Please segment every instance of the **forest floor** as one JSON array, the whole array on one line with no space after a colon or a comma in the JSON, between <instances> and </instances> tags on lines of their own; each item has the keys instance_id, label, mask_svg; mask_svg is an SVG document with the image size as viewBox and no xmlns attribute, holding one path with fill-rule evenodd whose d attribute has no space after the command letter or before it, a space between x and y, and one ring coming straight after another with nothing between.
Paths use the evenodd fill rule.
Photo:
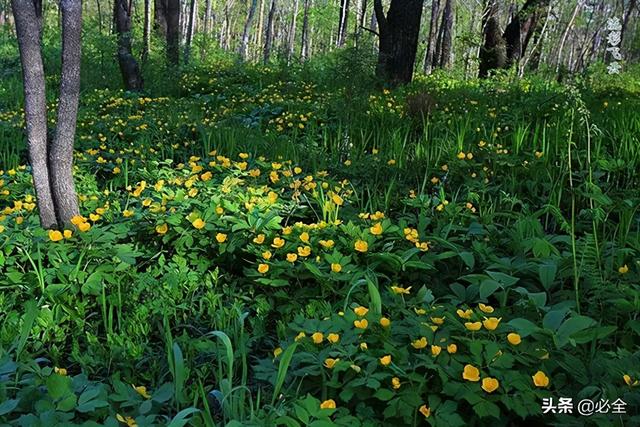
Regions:
<instances>
[{"instance_id":1,"label":"forest floor","mask_svg":"<svg viewBox=\"0 0 640 427\"><path fill-rule=\"evenodd\" d=\"M0 425L246 425L379 425L490 426L522 424L586 425L576 414L541 414L544 399L607 400L611 405L587 418L597 426L640 424L640 192L640 80L630 72L619 76L593 75L568 86L538 78L462 82L438 73L393 91L379 89L368 79L316 70L217 64L191 68L171 91L137 95L95 86L82 91L74 172L82 209L71 230L49 231L40 229L29 169L25 160L22 110L10 104L20 97L15 87L3 86L0 118Z\"/></svg>"}]
</instances>

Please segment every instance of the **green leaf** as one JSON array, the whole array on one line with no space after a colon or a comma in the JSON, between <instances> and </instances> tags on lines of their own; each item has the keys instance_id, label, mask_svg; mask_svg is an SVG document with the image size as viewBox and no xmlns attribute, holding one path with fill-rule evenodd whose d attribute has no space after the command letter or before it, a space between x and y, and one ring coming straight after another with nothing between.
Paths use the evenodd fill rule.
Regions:
<instances>
[{"instance_id":1,"label":"green leaf","mask_svg":"<svg viewBox=\"0 0 640 427\"><path fill-rule=\"evenodd\" d=\"M487 280L482 281L479 291L480 291L480 298L485 299L492 295L494 292L500 288L500 284L496 281L489 279L485 279Z\"/></svg>"},{"instance_id":2,"label":"green leaf","mask_svg":"<svg viewBox=\"0 0 640 427\"><path fill-rule=\"evenodd\" d=\"M391 399L395 396L394 392L388 389L384 389L380 388L382 389L378 389L374 395L374 397L378 399L383 401L387 401Z\"/></svg>"},{"instance_id":3,"label":"green leaf","mask_svg":"<svg viewBox=\"0 0 640 427\"><path fill-rule=\"evenodd\" d=\"M557 263L550 261L544 263L539 265L538 272L539 278L541 283L546 290L549 290L555 279L557 271Z\"/></svg>"},{"instance_id":4,"label":"green leaf","mask_svg":"<svg viewBox=\"0 0 640 427\"><path fill-rule=\"evenodd\" d=\"M514 328L518 334L524 337L531 335L533 333L537 332L540 328L529 320L522 318L511 319L507 324Z\"/></svg>"}]
</instances>

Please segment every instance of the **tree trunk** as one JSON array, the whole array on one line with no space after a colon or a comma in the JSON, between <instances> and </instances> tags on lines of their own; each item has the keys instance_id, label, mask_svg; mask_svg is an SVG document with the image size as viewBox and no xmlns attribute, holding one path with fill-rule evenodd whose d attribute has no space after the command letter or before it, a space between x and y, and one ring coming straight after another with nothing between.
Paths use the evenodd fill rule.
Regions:
<instances>
[{"instance_id":1,"label":"tree trunk","mask_svg":"<svg viewBox=\"0 0 640 427\"><path fill-rule=\"evenodd\" d=\"M540 31L541 22L540 18L544 15L549 4L550 0L527 0L521 9L515 15L504 31L504 37L506 45L506 50L507 60L506 67L519 62L527 48L529 42L534 34Z\"/></svg>"},{"instance_id":2,"label":"tree trunk","mask_svg":"<svg viewBox=\"0 0 640 427\"><path fill-rule=\"evenodd\" d=\"M154 0L154 29L163 39L167 39L167 14L168 0ZM101 0L97 0L98 2Z\"/></svg>"},{"instance_id":3,"label":"tree trunk","mask_svg":"<svg viewBox=\"0 0 640 427\"><path fill-rule=\"evenodd\" d=\"M190 59L191 47L195 30L196 21L197 17L196 14L197 0L191 0L190 3L188 23L186 35L185 52L185 64L188 64Z\"/></svg>"},{"instance_id":4,"label":"tree trunk","mask_svg":"<svg viewBox=\"0 0 640 427\"><path fill-rule=\"evenodd\" d=\"M446 0L445 8L444 8L441 27L441 32L440 55L438 61L439 68L449 68L451 64L454 16L455 14L455 0Z\"/></svg>"},{"instance_id":5,"label":"tree trunk","mask_svg":"<svg viewBox=\"0 0 640 427\"><path fill-rule=\"evenodd\" d=\"M498 19L498 4L497 0L490 0L485 4L485 8L482 18L482 25L484 42L479 55L479 78L486 78L491 70L504 68L507 60L506 55L506 47L504 39L500 31Z\"/></svg>"},{"instance_id":6,"label":"tree trunk","mask_svg":"<svg viewBox=\"0 0 640 427\"><path fill-rule=\"evenodd\" d=\"M558 51L556 59L556 74L559 73L562 62L563 51L566 40L575 20L580 9L582 5L582 0L578 0L573 11L570 19L564 31L559 44Z\"/></svg>"},{"instance_id":7,"label":"tree trunk","mask_svg":"<svg viewBox=\"0 0 640 427\"><path fill-rule=\"evenodd\" d=\"M143 81L139 66L132 54L131 31L131 17L130 12L131 3L127 0L115 0L114 7L114 17L116 25L116 31L118 39L118 43L117 54L119 65L123 79L125 90L130 91L142 91L143 87Z\"/></svg>"},{"instance_id":8,"label":"tree trunk","mask_svg":"<svg viewBox=\"0 0 640 427\"><path fill-rule=\"evenodd\" d=\"M374 5L376 17L378 22L380 41L376 75L391 85L396 85L410 82L412 78L417 49L421 18L423 6L423 0L392 0L386 18L383 11L382 0L375 0Z\"/></svg>"},{"instance_id":9,"label":"tree trunk","mask_svg":"<svg viewBox=\"0 0 640 427\"><path fill-rule=\"evenodd\" d=\"M268 64L270 57L273 42L274 34L274 19L276 11L276 0L271 0L271 4L267 20L267 26L265 40L264 52L263 59L265 64Z\"/></svg>"},{"instance_id":10,"label":"tree trunk","mask_svg":"<svg viewBox=\"0 0 640 427\"><path fill-rule=\"evenodd\" d=\"M41 224L45 228L69 225L71 218L79 212L72 172L73 156L73 148L75 136L80 83L82 8L80 0L60 0L62 32L62 65L59 102L55 135L49 147L48 140L45 80L39 36L42 30L40 3L32 1L12 0L12 4L23 72L27 142Z\"/></svg>"},{"instance_id":11,"label":"tree trunk","mask_svg":"<svg viewBox=\"0 0 640 427\"><path fill-rule=\"evenodd\" d=\"M151 10L151 0L144 0L144 20L143 37L143 41L142 62L146 62L148 58L150 49Z\"/></svg>"},{"instance_id":12,"label":"tree trunk","mask_svg":"<svg viewBox=\"0 0 640 427\"><path fill-rule=\"evenodd\" d=\"M41 225L45 228L51 228L57 226L57 221L50 182L48 164L47 113L45 86L45 78L39 38L31 35L40 33L41 25L37 15L35 3L22 0L12 0L12 6L22 66L25 106L25 115L28 153L32 172Z\"/></svg>"},{"instance_id":13,"label":"tree trunk","mask_svg":"<svg viewBox=\"0 0 640 427\"><path fill-rule=\"evenodd\" d=\"M167 59L170 64L177 65L179 64L180 49L180 0L166 0L166 19L167 29L166 33L167 49Z\"/></svg>"},{"instance_id":14,"label":"tree trunk","mask_svg":"<svg viewBox=\"0 0 640 427\"><path fill-rule=\"evenodd\" d=\"M249 44L250 32L254 17L257 6L257 0L252 0L247 16L244 27L243 32L240 51L242 59L245 61L248 59L249 53Z\"/></svg>"},{"instance_id":15,"label":"tree trunk","mask_svg":"<svg viewBox=\"0 0 640 427\"><path fill-rule=\"evenodd\" d=\"M637 4L636 0L630 0L626 11L623 17L622 26L620 36L620 42L619 46L621 50L624 43L624 37L627 30L630 18Z\"/></svg>"},{"instance_id":16,"label":"tree trunk","mask_svg":"<svg viewBox=\"0 0 640 427\"><path fill-rule=\"evenodd\" d=\"M302 32L301 55L303 61L308 59L310 54L309 49L309 39L310 35L309 32L309 8L310 10L312 0L304 0L304 10Z\"/></svg>"},{"instance_id":17,"label":"tree trunk","mask_svg":"<svg viewBox=\"0 0 640 427\"><path fill-rule=\"evenodd\" d=\"M290 29L289 34L287 52L287 63L290 63L292 59L294 54L295 44L295 40L297 24L297 17L299 5L299 0L294 0L294 4L292 17Z\"/></svg>"},{"instance_id":18,"label":"tree trunk","mask_svg":"<svg viewBox=\"0 0 640 427\"><path fill-rule=\"evenodd\" d=\"M336 42L336 47L342 47L346 39L348 22L348 16L349 12L350 0L340 0L340 6L339 21L337 37Z\"/></svg>"},{"instance_id":19,"label":"tree trunk","mask_svg":"<svg viewBox=\"0 0 640 427\"><path fill-rule=\"evenodd\" d=\"M205 0L205 7L204 22L203 27L204 25L203 32L207 35L209 35L211 31L210 24L211 26L211 17L212 9L211 0Z\"/></svg>"},{"instance_id":20,"label":"tree trunk","mask_svg":"<svg viewBox=\"0 0 640 427\"><path fill-rule=\"evenodd\" d=\"M60 5L62 12L62 64L60 90L55 136L49 150L49 167L53 197L56 209L57 222L61 225L69 225L71 218L79 213L78 202L73 179L73 150L76 130L80 85L81 43L82 21L82 7L81 0L61 0Z\"/></svg>"},{"instance_id":21,"label":"tree trunk","mask_svg":"<svg viewBox=\"0 0 640 427\"><path fill-rule=\"evenodd\" d=\"M423 70L426 74L430 74L433 68L434 64L434 58L436 43L436 39L438 32L437 26L440 9L440 0L432 0L430 23L428 39L427 48L425 52L425 58L424 63Z\"/></svg>"}]
</instances>

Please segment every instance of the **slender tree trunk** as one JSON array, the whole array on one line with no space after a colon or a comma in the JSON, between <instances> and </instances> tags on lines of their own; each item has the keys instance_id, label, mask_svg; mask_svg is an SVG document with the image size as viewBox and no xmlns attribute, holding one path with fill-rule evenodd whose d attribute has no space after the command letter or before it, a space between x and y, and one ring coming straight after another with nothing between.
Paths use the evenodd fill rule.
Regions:
<instances>
[{"instance_id":1,"label":"slender tree trunk","mask_svg":"<svg viewBox=\"0 0 640 427\"><path fill-rule=\"evenodd\" d=\"M168 0L154 0L154 29L163 39L167 39L167 18ZM101 0L97 0L98 2Z\"/></svg>"},{"instance_id":2,"label":"slender tree trunk","mask_svg":"<svg viewBox=\"0 0 640 427\"><path fill-rule=\"evenodd\" d=\"M556 75L560 70L562 62L562 57L565 44L569 33L577 16L579 11L582 6L582 0L578 0L575 6L570 19L563 33L558 47L558 51L556 59Z\"/></svg>"},{"instance_id":3,"label":"slender tree trunk","mask_svg":"<svg viewBox=\"0 0 640 427\"><path fill-rule=\"evenodd\" d=\"M482 20L483 36L484 42L479 55L479 77L484 78L488 76L490 70L499 69L504 67L506 63L506 47L504 39L500 31L498 19L498 0L489 0L485 5L485 9L483 13Z\"/></svg>"},{"instance_id":4,"label":"slender tree trunk","mask_svg":"<svg viewBox=\"0 0 640 427\"><path fill-rule=\"evenodd\" d=\"M205 0L205 10L203 28L204 26L203 31L207 36L210 34L211 30L210 26L211 24L211 17L212 9L211 0Z\"/></svg>"},{"instance_id":5,"label":"slender tree trunk","mask_svg":"<svg viewBox=\"0 0 640 427\"><path fill-rule=\"evenodd\" d=\"M304 10L303 19L302 34L301 53L301 57L303 61L308 59L310 54L309 49L309 36L310 38L309 29L309 10L311 6L311 0L304 0Z\"/></svg>"},{"instance_id":6,"label":"slender tree trunk","mask_svg":"<svg viewBox=\"0 0 640 427\"><path fill-rule=\"evenodd\" d=\"M628 6L623 18L620 39L620 45L621 50L624 44L624 37L627 31L627 30L631 15L632 15L635 8L636 8L637 2L636 0L629 0Z\"/></svg>"},{"instance_id":7,"label":"slender tree trunk","mask_svg":"<svg viewBox=\"0 0 640 427\"><path fill-rule=\"evenodd\" d=\"M259 12L258 19L258 27L255 36L255 41L254 45L258 51L262 49L262 39L264 28L264 10L265 0L260 0ZM259 52L258 54L257 56L259 56Z\"/></svg>"},{"instance_id":8,"label":"slender tree trunk","mask_svg":"<svg viewBox=\"0 0 640 427\"><path fill-rule=\"evenodd\" d=\"M439 67L445 69L449 68L451 64L452 50L453 30L455 11L455 0L446 0L445 6L442 19L441 32L440 56L438 62Z\"/></svg>"},{"instance_id":9,"label":"slender tree trunk","mask_svg":"<svg viewBox=\"0 0 640 427\"><path fill-rule=\"evenodd\" d=\"M131 5L128 0L115 0L114 7L116 30L118 41L117 56L126 91L141 91L143 88L143 81L139 66L132 54L131 29L131 13L130 9Z\"/></svg>"},{"instance_id":10,"label":"slender tree trunk","mask_svg":"<svg viewBox=\"0 0 640 427\"><path fill-rule=\"evenodd\" d=\"M425 57L423 69L426 74L430 74L433 68L434 62L434 58L436 43L436 39L438 32L437 25L440 9L440 0L432 0L430 23L428 39L427 48L425 52Z\"/></svg>"},{"instance_id":11,"label":"slender tree trunk","mask_svg":"<svg viewBox=\"0 0 640 427\"><path fill-rule=\"evenodd\" d=\"M343 46L346 39L348 23L348 19L350 0L340 0L340 9L338 31L336 41L336 46L341 47Z\"/></svg>"},{"instance_id":12,"label":"slender tree trunk","mask_svg":"<svg viewBox=\"0 0 640 427\"><path fill-rule=\"evenodd\" d=\"M410 82L412 78L417 49L421 18L423 6L423 0L392 0L387 15L384 15L382 0L374 0L374 7L379 29L380 43L376 75L391 85L396 85Z\"/></svg>"},{"instance_id":13,"label":"slender tree trunk","mask_svg":"<svg viewBox=\"0 0 640 427\"><path fill-rule=\"evenodd\" d=\"M191 0L190 2L189 15L187 27L185 49L185 64L188 64L190 60L191 47L193 39L195 28L197 16L196 15L197 0Z\"/></svg>"},{"instance_id":14,"label":"slender tree trunk","mask_svg":"<svg viewBox=\"0 0 640 427\"><path fill-rule=\"evenodd\" d=\"M292 59L294 54L295 44L295 40L297 24L297 17L299 5L299 0L294 0L293 12L292 17L289 34L287 50L287 63L290 63Z\"/></svg>"},{"instance_id":15,"label":"slender tree trunk","mask_svg":"<svg viewBox=\"0 0 640 427\"><path fill-rule=\"evenodd\" d=\"M151 0L144 0L144 14L143 41L142 62L146 62L148 58L150 49L150 41L151 19Z\"/></svg>"},{"instance_id":16,"label":"slender tree trunk","mask_svg":"<svg viewBox=\"0 0 640 427\"><path fill-rule=\"evenodd\" d=\"M274 20L276 12L276 0L271 0L271 4L267 20L267 27L266 31L264 51L263 58L265 64L269 63L273 43L274 33Z\"/></svg>"},{"instance_id":17,"label":"slender tree trunk","mask_svg":"<svg viewBox=\"0 0 640 427\"><path fill-rule=\"evenodd\" d=\"M252 26L257 6L257 0L252 0L249 9L245 23L242 36L240 51L242 59L245 61L248 59L249 53L249 42L251 27Z\"/></svg>"},{"instance_id":18,"label":"slender tree trunk","mask_svg":"<svg viewBox=\"0 0 640 427\"><path fill-rule=\"evenodd\" d=\"M180 0L166 0L166 19L167 29L166 33L167 49L167 59L170 64L176 65L179 63L180 51Z\"/></svg>"}]
</instances>

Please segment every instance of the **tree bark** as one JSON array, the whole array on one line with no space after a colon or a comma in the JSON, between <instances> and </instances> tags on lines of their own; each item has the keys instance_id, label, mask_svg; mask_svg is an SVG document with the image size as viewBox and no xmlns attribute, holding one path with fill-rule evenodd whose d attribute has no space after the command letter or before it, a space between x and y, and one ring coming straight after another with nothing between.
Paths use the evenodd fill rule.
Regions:
<instances>
[{"instance_id":1,"label":"tree bark","mask_svg":"<svg viewBox=\"0 0 640 427\"><path fill-rule=\"evenodd\" d=\"M245 61L248 59L249 53L249 42L251 27L252 27L256 9L257 7L257 0L252 0L249 8L242 35L240 51L242 59Z\"/></svg>"},{"instance_id":2,"label":"tree bark","mask_svg":"<svg viewBox=\"0 0 640 427\"><path fill-rule=\"evenodd\" d=\"M453 28L455 11L455 0L446 0L446 2L442 17L441 32L440 55L438 61L439 68L449 68L451 64L453 32Z\"/></svg>"},{"instance_id":3,"label":"tree bark","mask_svg":"<svg viewBox=\"0 0 640 427\"><path fill-rule=\"evenodd\" d=\"M45 228L69 225L71 218L79 212L72 172L73 156L73 148L75 136L80 85L82 8L80 0L60 0L62 32L62 64L59 103L57 117L57 125L52 142L48 145L46 90L40 39L42 28L40 3L36 1L12 0L12 4L23 72L27 142L41 224Z\"/></svg>"},{"instance_id":4,"label":"tree bark","mask_svg":"<svg viewBox=\"0 0 640 427\"><path fill-rule=\"evenodd\" d=\"M340 0L339 21L337 37L336 42L336 47L342 47L344 44L346 39L348 23L348 18L350 2L349 0Z\"/></svg>"},{"instance_id":5,"label":"tree bark","mask_svg":"<svg viewBox=\"0 0 640 427\"><path fill-rule=\"evenodd\" d=\"M303 61L308 59L310 55L309 42L310 35L309 32L309 10L311 6L312 0L304 0L304 10L303 19L302 34L301 53L301 57Z\"/></svg>"},{"instance_id":6,"label":"tree bark","mask_svg":"<svg viewBox=\"0 0 640 427\"><path fill-rule=\"evenodd\" d=\"M582 6L582 0L578 0L573 11L570 19L564 31L559 44L558 51L556 59L556 73L559 73L562 62L563 51L566 40L576 18L579 11Z\"/></svg>"},{"instance_id":7,"label":"tree bark","mask_svg":"<svg viewBox=\"0 0 640 427\"><path fill-rule=\"evenodd\" d=\"M379 29L379 51L376 72L377 76L393 86L410 82L412 78L417 49L421 18L423 6L423 0L392 0L387 15L385 16L381 0L374 0L374 7Z\"/></svg>"},{"instance_id":8,"label":"tree bark","mask_svg":"<svg viewBox=\"0 0 640 427\"><path fill-rule=\"evenodd\" d=\"M484 42L479 55L480 62L479 65L479 78L486 78L491 70L504 68L507 61L506 54L506 46L499 27L498 16L498 4L497 0L489 0L485 5L485 9L483 13L482 20L483 36Z\"/></svg>"},{"instance_id":9,"label":"tree bark","mask_svg":"<svg viewBox=\"0 0 640 427\"><path fill-rule=\"evenodd\" d=\"M57 225L54 202L50 184L48 164L47 117L44 70L41 52L39 36L41 29L40 21L37 16L35 3L22 0L12 0L12 6L22 66L25 107L25 116L29 161L31 166L41 225L45 228L51 228Z\"/></svg>"},{"instance_id":10,"label":"tree bark","mask_svg":"<svg viewBox=\"0 0 640 427\"><path fill-rule=\"evenodd\" d=\"M133 56L132 52L131 31L131 3L127 0L115 0L114 7L114 16L118 41L117 55L120 69L122 75L125 88L128 91L143 91L143 80L139 65Z\"/></svg>"},{"instance_id":11,"label":"tree bark","mask_svg":"<svg viewBox=\"0 0 640 427\"><path fill-rule=\"evenodd\" d=\"M167 39L167 0L154 0L154 29L163 39Z\"/></svg>"},{"instance_id":12,"label":"tree bark","mask_svg":"<svg viewBox=\"0 0 640 427\"><path fill-rule=\"evenodd\" d=\"M436 39L438 32L438 20L440 9L440 0L432 0L431 14L430 21L429 33L428 37L427 48L425 52L425 58L424 63L423 70L426 74L430 74L433 68L434 64L434 58L436 43Z\"/></svg>"},{"instance_id":13,"label":"tree bark","mask_svg":"<svg viewBox=\"0 0 640 427\"><path fill-rule=\"evenodd\" d=\"M287 50L287 63L290 63L292 59L294 54L295 44L295 40L297 24L297 17L299 6L299 0L294 0L293 11L290 29L289 34Z\"/></svg>"},{"instance_id":14,"label":"tree bark","mask_svg":"<svg viewBox=\"0 0 640 427\"><path fill-rule=\"evenodd\" d=\"M144 11L143 44L143 49L141 58L142 62L146 62L148 58L150 49L150 41L151 19L151 0L144 0Z\"/></svg>"},{"instance_id":15,"label":"tree bark","mask_svg":"<svg viewBox=\"0 0 640 427\"><path fill-rule=\"evenodd\" d=\"M188 64L190 59L191 47L196 26L197 12L197 0L191 0L190 4L189 13L188 23L186 35L185 52L185 64Z\"/></svg>"},{"instance_id":16,"label":"tree bark","mask_svg":"<svg viewBox=\"0 0 640 427\"><path fill-rule=\"evenodd\" d=\"M267 26L266 30L264 51L263 58L264 63L268 64L270 57L273 42L274 34L274 21L276 10L276 0L271 0L271 4L267 20Z\"/></svg>"},{"instance_id":17,"label":"tree bark","mask_svg":"<svg viewBox=\"0 0 640 427\"><path fill-rule=\"evenodd\" d=\"M636 0L630 0L626 11L623 16L621 32L620 37L620 43L619 45L622 50L624 43L624 37L627 31L628 25L632 14L637 4Z\"/></svg>"},{"instance_id":18,"label":"tree bark","mask_svg":"<svg viewBox=\"0 0 640 427\"><path fill-rule=\"evenodd\" d=\"M180 50L180 0L166 0L166 19L167 29L166 33L167 49L167 59L170 64L177 65L179 64Z\"/></svg>"},{"instance_id":19,"label":"tree bark","mask_svg":"<svg viewBox=\"0 0 640 427\"><path fill-rule=\"evenodd\" d=\"M550 0L527 0L521 9L515 15L505 29L504 36L506 47L507 62L506 67L518 62L522 57L533 35L540 30L541 22L540 18L544 15L549 4Z\"/></svg>"}]
</instances>

